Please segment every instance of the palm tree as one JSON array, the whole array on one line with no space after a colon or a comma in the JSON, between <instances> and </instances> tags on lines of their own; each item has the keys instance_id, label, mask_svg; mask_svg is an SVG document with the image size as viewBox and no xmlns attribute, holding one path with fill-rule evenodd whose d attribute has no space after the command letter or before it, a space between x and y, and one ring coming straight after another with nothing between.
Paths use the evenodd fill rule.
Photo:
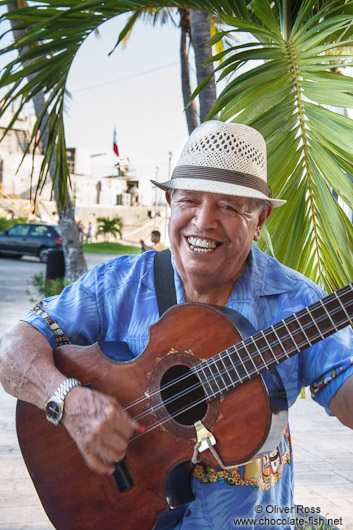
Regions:
<instances>
[{"instance_id":1,"label":"palm tree","mask_svg":"<svg viewBox=\"0 0 353 530\"><path fill-rule=\"evenodd\" d=\"M204 45L211 39L209 18L207 13L194 9L190 9L190 23L192 42L194 50L197 79L198 84L202 83L204 79L209 78L210 80L201 92L199 96L200 108L200 123L204 122L211 109L214 105L217 97L213 73L213 63L211 62L212 54L212 47ZM184 104L187 105L188 101L184 101Z\"/></svg>"},{"instance_id":2,"label":"palm tree","mask_svg":"<svg viewBox=\"0 0 353 530\"><path fill-rule=\"evenodd\" d=\"M66 278L71 282L77 280L87 269L86 263L80 242L78 230L74 216L74 210L66 188L65 206L62 209L59 199L58 179L55 179L57 149L55 146L51 160L45 156L43 163L48 163L48 176L52 180L53 184L54 197L56 201L59 214L59 222L62 238L62 242L65 260L65 270ZM38 123L38 129L40 133L41 142L43 146L48 145L50 132L48 124L49 120L48 112L45 109L45 100L43 90L40 90L33 94L32 100ZM24 37L24 29L19 29L15 20L11 18L11 24L13 33L16 40ZM28 6L27 2L12 1L7 4L9 12L16 11L22 5ZM28 46L26 45L18 49L20 56L30 50ZM33 74L28 74L28 80L30 83L33 78ZM40 41L33 45L36 46L41 45ZM64 189L61 193L65 193Z\"/></svg>"},{"instance_id":3,"label":"palm tree","mask_svg":"<svg viewBox=\"0 0 353 530\"><path fill-rule=\"evenodd\" d=\"M353 187L352 180L353 157L352 146L353 121L330 107L352 108L353 79L331 70L338 67L344 71L344 61L352 59L341 54L340 47L352 46L352 26L353 0L305 0L301 1L279 0L240 0L223 2L216 0L185 0L183 8L198 9L217 16L227 25L225 29L212 37L211 45L225 38L231 45L208 62L223 60L214 70L218 81L227 82L209 117L220 111L220 119L236 121L253 126L265 136L268 148L269 181L274 195L288 200L288 205L275 211L268 226L276 256L284 263L302 272L329 290L349 282L353 276L353 226L336 197L348 208L352 208ZM41 40L44 45L30 50L19 60L10 61L0 79L0 87L7 90L0 113L18 96L22 104L41 88L46 92L50 120L54 125L48 146L49 154L55 145L66 146L62 120L65 89L68 72L77 51L87 36L105 21L123 12L146 7L181 7L174 0L138 1L123 0L85 1L68 0L64 2L47 0L38 10L35 1L27 8L1 17L23 20L18 26L25 31L24 38L4 48L4 53ZM57 176L62 186L67 182L68 174L60 149L56 161ZM238 35L246 31L253 40L238 42ZM214 74L210 74L201 84L195 94L203 88ZM34 75L31 82L21 83L28 72Z\"/></svg>"},{"instance_id":4,"label":"palm tree","mask_svg":"<svg viewBox=\"0 0 353 530\"><path fill-rule=\"evenodd\" d=\"M96 233L97 236L103 234L104 238L104 242L108 242L110 234L116 238L117 233L121 239L122 237L122 229L124 225L122 218L119 215L111 219L107 217L101 217L97 218L98 226Z\"/></svg>"},{"instance_id":5,"label":"palm tree","mask_svg":"<svg viewBox=\"0 0 353 530\"><path fill-rule=\"evenodd\" d=\"M190 9L179 9L181 34L180 39L180 58L182 91L188 130L189 134L199 125L199 121L197 111L195 99L190 106L188 104L191 98L192 93L191 88L189 67L188 50L188 44L190 41L191 32L190 17ZM210 111L216 100L214 98L214 102L210 105L209 109Z\"/></svg>"}]
</instances>

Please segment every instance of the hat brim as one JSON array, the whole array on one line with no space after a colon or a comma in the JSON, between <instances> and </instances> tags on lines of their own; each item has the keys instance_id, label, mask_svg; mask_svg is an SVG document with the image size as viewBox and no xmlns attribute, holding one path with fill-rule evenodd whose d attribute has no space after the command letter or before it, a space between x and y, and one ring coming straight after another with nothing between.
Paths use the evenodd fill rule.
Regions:
<instances>
[{"instance_id":1,"label":"hat brim","mask_svg":"<svg viewBox=\"0 0 353 530\"><path fill-rule=\"evenodd\" d=\"M151 180L152 184L165 191L173 189L178 189L194 191L199 191L244 197L249 198L255 198L265 200L271 203L274 208L279 207L286 204L286 200L275 199L267 197L266 195L257 190L243 186L224 182L200 179L175 178L168 181L161 183Z\"/></svg>"}]
</instances>

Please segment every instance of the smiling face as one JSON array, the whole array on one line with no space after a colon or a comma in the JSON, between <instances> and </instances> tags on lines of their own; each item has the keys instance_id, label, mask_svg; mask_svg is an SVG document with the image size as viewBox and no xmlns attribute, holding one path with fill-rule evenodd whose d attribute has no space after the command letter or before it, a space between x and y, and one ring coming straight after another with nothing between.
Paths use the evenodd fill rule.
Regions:
<instances>
[{"instance_id":1,"label":"smiling face","mask_svg":"<svg viewBox=\"0 0 353 530\"><path fill-rule=\"evenodd\" d=\"M211 293L218 293L218 298L227 299L234 284L240 275L242 271L253 241L259 239L262 226L272 210L271 206L267 209L254 208L252 199L212 193L180 190L175 190L171 200L167 193L167 199L171 207L171 216L169 226L169 237L175 260L188 299L196 299L196 293L201 294L210 293L209 304L212 297Z\"/></svg>"}]
</instances>

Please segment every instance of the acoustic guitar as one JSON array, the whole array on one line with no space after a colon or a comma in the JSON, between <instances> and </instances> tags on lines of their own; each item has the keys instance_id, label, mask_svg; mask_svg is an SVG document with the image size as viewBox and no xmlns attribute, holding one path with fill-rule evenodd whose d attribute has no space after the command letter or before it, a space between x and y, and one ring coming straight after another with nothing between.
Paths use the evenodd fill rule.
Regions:
<instances>
[{"instance_id":1,"label":"acoustic guitar","mask_svg":"<svg viewBox=\"0 0 353 530\"><path fill-rule=\"evenodd\" d=\"M19 401L17 405L17 433L23 457L47 515L57 530L151 530L165 510L193 499L186 486L174 489L189 469L184 463L201 461L214 468L236 466L273 450L281 439L287 422L286 403L279 390L280 384L275 368L278 364L351 323L353 319L353 283L274 325L243 340L231 320L219 309L205 304L187 303L171 307L150 330L148 345L138 358L125 362L114 361L104 354L97 343L89 347L63 346L54 351L55 364L67 377L74 377L97 390L116 397L128 413L146 427L145 433L135 433L131 438L126 455L112 476L100 476L88 468L76 446L63 426L54 426L46 420L43 411L32 405ZM273 396L269 394L265 381L277 390ZM245 324L240 318L238 323L241 327Z\"/></svg>"}]
</instances>

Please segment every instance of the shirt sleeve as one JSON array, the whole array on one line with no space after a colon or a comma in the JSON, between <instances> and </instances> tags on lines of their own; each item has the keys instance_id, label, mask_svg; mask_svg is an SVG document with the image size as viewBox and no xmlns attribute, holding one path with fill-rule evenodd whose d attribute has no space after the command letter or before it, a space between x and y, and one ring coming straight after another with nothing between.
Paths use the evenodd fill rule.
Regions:
<instances>
[{"instance_id":1,"label":"shirt sleeve","mask_svg":"<svg viewBox=\"0 0 353 530\"><path fill-rule=\"evenodd\" d=\"M352 327L348 324L346 327L336 332L301 353L301 387L310 386L313 399L323 406L330 415L328 407L332 398L343 383L347 379L353 374L353 359L352 355L353 335ZM325 292L323 296L327 296Z\"/></svg>"},{"instance_id":2,"label":"shirt sleeve","mask_svg":"<svg viewBox=\"0 0 353 530\"><path fill-rule=\"evenodd\" d=\"M320 369L316 368L316 378L311 377L310 386L312 398L326 408L327 412L331 414L328 408L331 400L339 388L347 379L353 375L353 358L352 354L353 334L351 326L348 327L336 333L330 338L331 340L326 339L320 343L320 350L317 358L321 360ZM310 373L310 368L306 370Z\"/></svg>"},{"instance_id":3,"label":"shirt sleeve","mask_svg":"<svg viewBox=\"0 0 353 530\"><path fill-rule=\"evenodd\" d=\"M105 268L104 264L87 271L78 281L65 288L59 296L51 297L42 300L20 320L30 323L44 335L53 348L69 342L80 345L88 345L101 339L103 330L104 308L104 272Z\"/></svg>"},{"instance_id":4,"label":"shirt sleeve","mask_svg":"<svg viewBox=\"0 0 353 530\"><path fill-rule=\"evenodd\" d=\"M313 399L325 408L329 414L329 403L339 388L353 373L352 351L353 337L352 326L348 326L305 349L279 365L278 369L285 387L289 404L293 403L302 388L310 386ZM284 312L282 316L286 317L301 310L305 306L309 306L328 295L317 286L306 282L299 282L296 290L281 297L278 303L283 304Z\"/></svg>"}]
</instances>

